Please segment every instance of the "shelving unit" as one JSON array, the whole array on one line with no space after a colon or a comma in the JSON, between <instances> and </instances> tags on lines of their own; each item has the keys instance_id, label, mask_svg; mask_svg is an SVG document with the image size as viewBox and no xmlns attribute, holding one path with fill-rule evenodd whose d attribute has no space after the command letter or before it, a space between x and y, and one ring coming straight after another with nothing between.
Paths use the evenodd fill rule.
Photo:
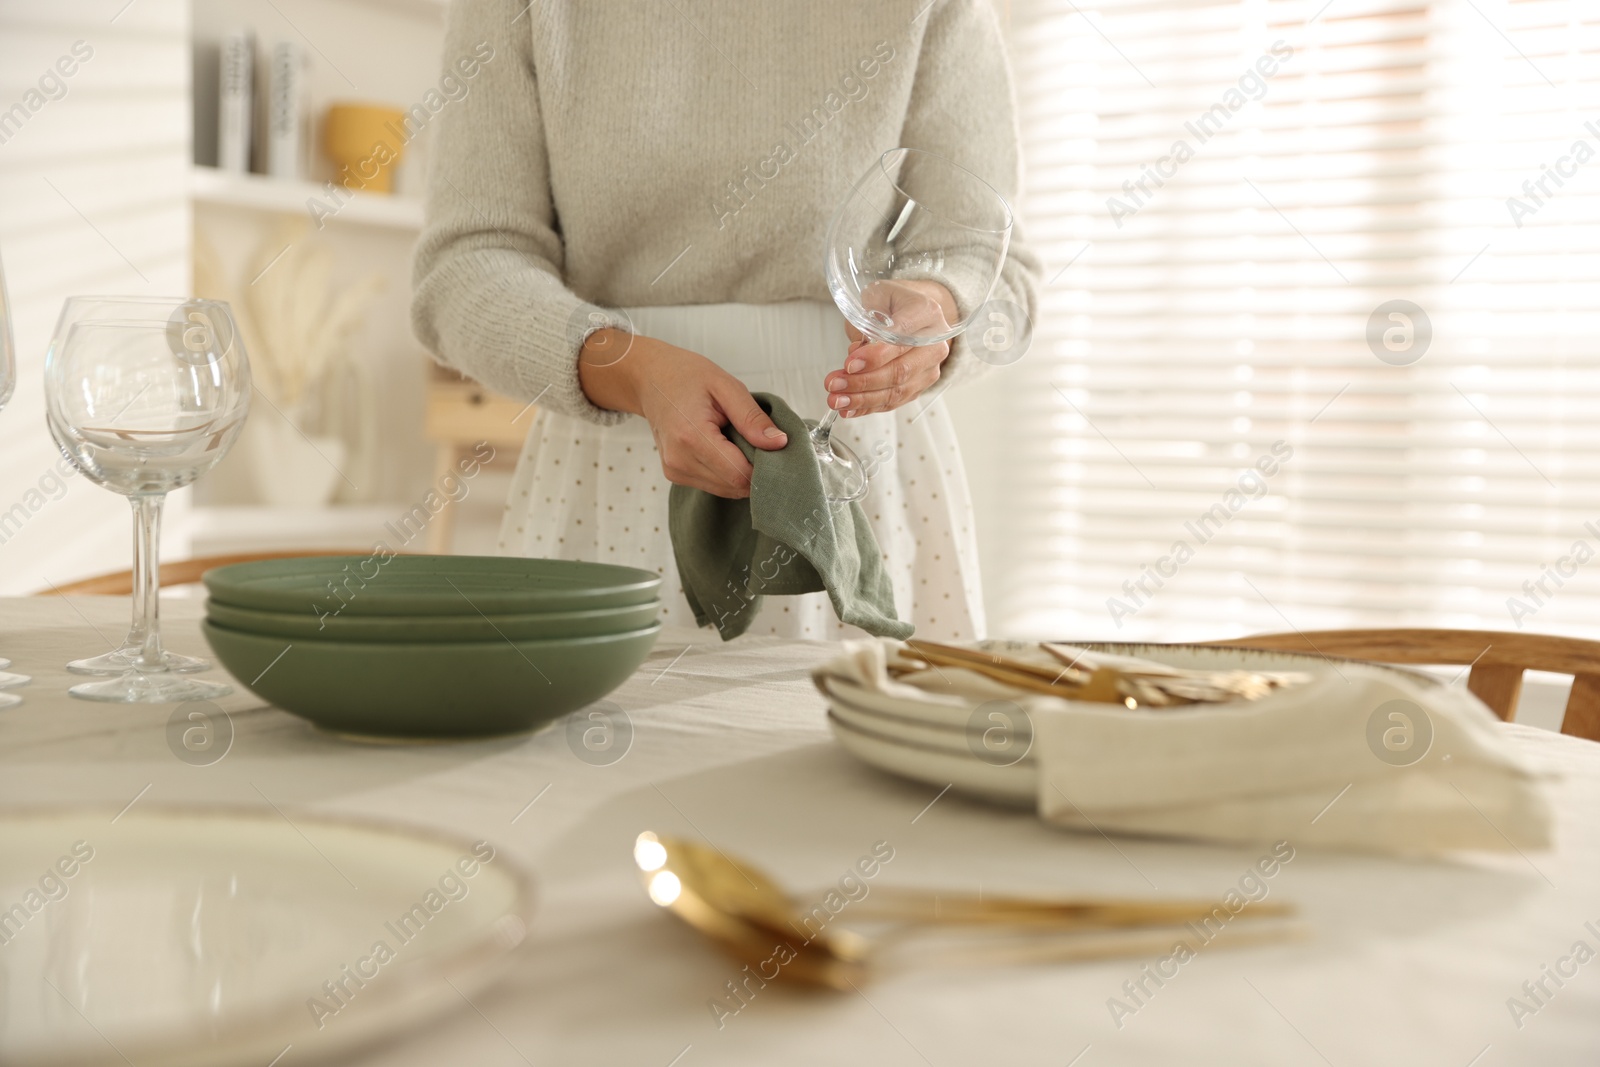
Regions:
<instances>
[{"instance_id":1,"label":"shelving unit","mask_svg":"<svg viewBox=\"0 0 1600 1067\"><path fill-rule=\"evenodd\" d=\"M245 437L196 501L188 531L195 553L280 548L361 547L384 537L383 523L403 514L436 483L459 438L490 439L509 462L521 440L498 440L499 426L518 413L525 428L533 414L480 390L455 389L435 380L411 331L408 314L411 248L425 221L420 178L426 169L429 130L408 144L396 176L397 195L345 190L343 205L336 205L325 182L333 173L319 148L318 126L330 105L341 102L378 103L405 109L438 86L447 0L192 0L191 44L212 51L221 35L243 25L254 29L262 46L273 40L300 41L309 53L306 84L309 152L301 180L238 173L200 164L190 168L188 191L194 235L211 249L241 292L272 254L286 218L312 223L308 237L336 256L336 285L374 275L384 280L363 327L349 341L349 357L369 375L381 464L340 480L337 502L318 507L276 507L263 502L250 466L264 440ZM498 513L480 508L462 513L462 542L481 545L497 526ZM444 545L456 507L430 527L429 542ZM196 102L195 129L215 128L215 115ZM207 74L195 75L202 90L216 76L214 58ZM336 209L318 219L313 205L320 202ZM262 405L252 418L282 418ZM197 142L194 160L215 161ZM445 433L439 419L453 414Z\"/></svg>"},{"instance_id":2,"label":"shelving unit","mask_svg":"<svg viewBox=\"0 0 1600 1067\"><path fill-rule=\"evenodd\" d=\"M288 214L311 213L310 203L315 200L333 206L326 188L311 182L229 172L206 166L195 166L191 176L191 198L198 203ZM423 221L423 201L418 197L377 194L356 191L334 214L323 216L327 224L367 225L419 231Z\"/></svg>"}]
</instances>

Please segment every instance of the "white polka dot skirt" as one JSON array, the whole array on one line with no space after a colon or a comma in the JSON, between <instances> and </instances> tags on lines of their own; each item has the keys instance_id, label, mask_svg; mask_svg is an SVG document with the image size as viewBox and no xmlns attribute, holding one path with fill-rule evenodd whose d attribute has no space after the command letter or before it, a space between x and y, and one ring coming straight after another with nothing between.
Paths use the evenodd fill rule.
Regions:
<instances>
[{"instance_id":1,"label":"white polka dot skirt","mask_svg":"<svg viewBox=\"0 0 1600 1067\"><path fill-rule=\"evenodd\" d=\"M541 409L533 422L515 473L501 529L500 552L525 556L623 563L663 574L663 621L677 625L695 624L677 575L667 524L668 484L647 422L635 416L608 428ZM863 508L877 538L893 586L897 614L913 623L919 636L937 640L969 640L985 635L971 501L955 433L942 400L918 400L892 412L838 421L834 433L863 459L872 477ZM808 420L826 413L825 375L842 365L848 343L839 312L828 304L800 301L776 305L716 305L627 309L637 334L652 336L711 358L754 390L778 394ZM826 640L865 636L862 630L839 623L825 592L795 597L768 597L749 633Z\"/></svg>"}]
</instances>

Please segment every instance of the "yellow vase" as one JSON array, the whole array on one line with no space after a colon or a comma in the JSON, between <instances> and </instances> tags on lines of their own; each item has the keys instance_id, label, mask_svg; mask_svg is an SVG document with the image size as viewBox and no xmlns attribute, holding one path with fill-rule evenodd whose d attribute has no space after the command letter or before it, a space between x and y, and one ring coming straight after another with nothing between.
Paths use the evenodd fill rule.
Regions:
<instances>
[{"instance_id":1,"label":"yellow vase","mask_svg":"<svg viewBox=\"0 0 1600 1067\"><path fill-rule=\"evenodd\" d=\"M350 189L381 193L392 193L394 167L403 154L407 139L402 110L378 105L334 104L328 108L324 119L322 139L324 150L339 171L334 182Z\"/></svg>"}]
</instances>

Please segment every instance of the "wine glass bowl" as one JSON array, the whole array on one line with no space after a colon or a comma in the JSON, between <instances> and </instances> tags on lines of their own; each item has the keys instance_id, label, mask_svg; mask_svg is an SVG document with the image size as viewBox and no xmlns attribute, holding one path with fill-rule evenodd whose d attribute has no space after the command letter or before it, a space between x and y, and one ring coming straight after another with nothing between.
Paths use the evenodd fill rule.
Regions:
<instances>
[{"instance_id":1,"label":"wine glass bowl","mask_svg":"<svg viewBox=\"0 0 1600 1067\"><path fill-rule=\"evenodd\" d=\"M825 276L829 293L845 318L869 341L912 347L939 343L956 337L974 320L989 297L1004 265L1013 226L1012 210L1002 195L975 173L932 152L904 147L887 151L857 180L830 222L825 242ZM830 410L811 435L831 501L844 502L865 496L868 478L857 456L830 436L838 411ZM930 298L913 283L936 282L950 294L957 314L929 313Z\"/></svg>"},{"instance_id":2,"label":"wine glass bowl","mask_svg":"<svg viewBox=\"0 0 1600 1067\"><path fill-rule=\"evenodd\" d=\"M963 331L989 296L1004 264L1013 225L1011 207L991 185L970 171L938 155L917 149L896 148L882 155L857 182L829 225L825 266L828 288L844 316L866 336L893 344L915 346L949 340ZM950 292L961 315L956 322L900 328L882 298L898 281L938 281Z\"/></svg>"},{"instance_id":3,"label":"wine glass bowl","mask_svg":"<svg viewBox=\"0 0 1600 1067\"><path fill-rule=\"evenodd\" d=\"M118 676L73 687L69 692L87 699L137 703L206 699L230 692L226 686L178 677L179 672L206 669L208 662L167 654L160 645L157 550L161 507L166 493L194 482L223 458L241 431L248 412L251 387L249 365L226 304L208 300L113 298L74 298L64 311L45 363L47 423L63 454L92 482L129 498L135 517L135 585L133 625L122 649L68 665L76 672Z\"/></svg>"},{"instance_id":4,"label":"wine glass bowl","mask_svg":"<svg viewBox=\"0 0 1600 1067\"><path fill-rule=\"evenodd\" d=\"M243 426L243 411L224 394L229 387L216 363L194 365L174 358L165 326L123 321L91 321L72 326L55 370L78 386L52 397L47 417L53 435L71 462L94 483L125 496L162 495L192 483L221 459Z\"/></svg>"}]
</instances>

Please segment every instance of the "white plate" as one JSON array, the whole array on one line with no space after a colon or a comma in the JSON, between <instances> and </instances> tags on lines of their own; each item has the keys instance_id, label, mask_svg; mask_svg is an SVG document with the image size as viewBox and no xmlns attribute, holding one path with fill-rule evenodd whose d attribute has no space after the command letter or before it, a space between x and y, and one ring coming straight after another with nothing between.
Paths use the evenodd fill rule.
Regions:
<instances>
[{"instance_id":1,"label":"white plate","mask_svg":"<svg viewBox=\"0 0 1600 1067\"><path fill-rule=\"evenodd\" d=\"M951 697L943 697L943 703L936 702L941 698L932 692L926 701L878 692L843 678L823 677L822 683L829 697L833 700L846 703L856 709L924 725L955 730L964 730L969 722L974 705L967 703L950 703Z\"/></svg>"},{"instance_id":2,"label":"white plate","mask_svg":"<svg viewBox=\"0 0 1600 1067\"><path fill-rule=\"evenodd\" d=\"M1022 762L1008 766L993 766L970 754L963 755L895 740L848 725L830 711L829 724L842 746L854 756L883 771L938 787L949 786L958 792L980 799L1009 806L1034 808L1037 796L1037 771L1031 762Z\"/></svg>"},{"instance_id":3,"label":"white plate","mask_svg":"<svg viewBox=\"0 0 1600 1067\"><path fill-rule=\"evenodd\" d=\"M532 904L531 880L508 857L479 842L363 821L264 812L135 808L122 814L90 810L6 813L0 817L0 1058L7 1067L138 1065L142 1067L265 1067L292 1046L293 1063L335 1057L378 1038L390 1038L462 1003L494 979L525 935Z\"/></svg>"},{"instance_id":4,"label":"white plate","mask_svg":"<svg viewBox=\"0 0 1600 1067\"><path fill-rule=\"evenodd\" d=\"M969 744L969 731L948 726L920 723L899 715L887 715L855 706L842 697L836 696L829 703L830 713L846 725L893 741L936 750L959 756L978 757ZM1032 761L1031 754L1024 753L1022 762Z\"/></svg>"}]
</instances>

